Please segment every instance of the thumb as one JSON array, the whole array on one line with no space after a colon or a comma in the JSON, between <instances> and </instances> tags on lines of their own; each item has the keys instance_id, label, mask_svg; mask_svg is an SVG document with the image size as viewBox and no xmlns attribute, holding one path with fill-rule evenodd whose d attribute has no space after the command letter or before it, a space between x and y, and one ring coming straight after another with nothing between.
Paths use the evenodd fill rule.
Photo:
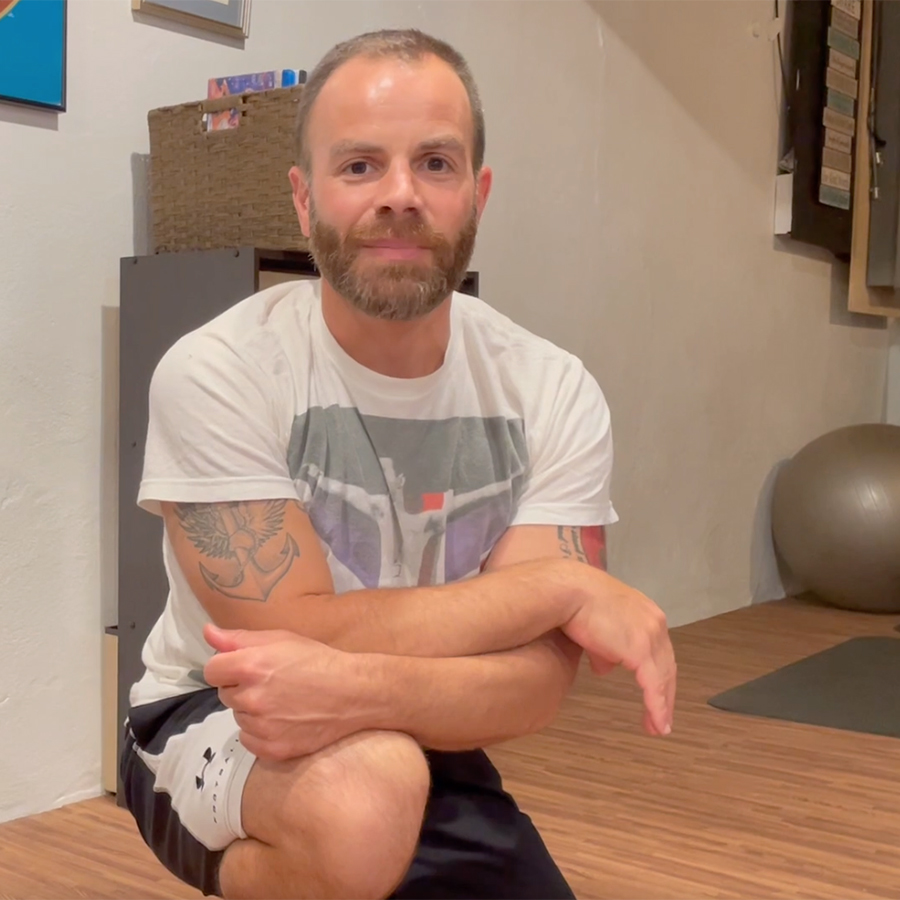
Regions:
<instances>
[{"instance_id":1,"label":"thumb","mask_svg":"<svg viewBox=\"0 0 900 900\"><path fill-rule=\"evenodd\" d=\"M596 675L602 677L613 671L616 667L616 663L598 656L589 656L591 670Z\"/></svg>"},{"instance_id":2,"label":"thumb","mask_svg":"<svg viewBox=\"0 0 900 900\"><path fill-rule=\"evenodd\" d=\"M212 623L208 623L204 626L203 635L205 640L213 649L219 652L227 652L235 650L242 646L240 639L241 631L224 629Z\"/></svg>"},{"instance_id":3,"label":"thumb","mask_svg":"<svg viewBox=\"0 0 900 900\"><path fill-rule=\"evenodd\" d=\"M219 652L229 652L248 647L266 645L290 639L294 636L287 632L271 630L223 629L213 623L207 623L203 630L204 638L211 647Z\"/></svg>"}]
</instances>

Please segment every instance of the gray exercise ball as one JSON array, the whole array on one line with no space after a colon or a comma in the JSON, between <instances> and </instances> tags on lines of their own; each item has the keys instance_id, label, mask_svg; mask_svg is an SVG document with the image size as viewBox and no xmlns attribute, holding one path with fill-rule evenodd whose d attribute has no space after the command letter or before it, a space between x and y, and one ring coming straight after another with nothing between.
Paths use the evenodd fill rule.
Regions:
<instances>
[{"instance_id":1,"label":"gray exercise ball","mask_svg":"<svg viewBox=\"0 0 900 900\"><path fill-rule=\"evenodd\" d=\"M787 462L776 476L772 502L772 531L777 552L792 573L806 589L825 602L844 609L883 613L900 613L900 425L866 424L839 428L812 441Z\"/></svg>"}]
</instances>

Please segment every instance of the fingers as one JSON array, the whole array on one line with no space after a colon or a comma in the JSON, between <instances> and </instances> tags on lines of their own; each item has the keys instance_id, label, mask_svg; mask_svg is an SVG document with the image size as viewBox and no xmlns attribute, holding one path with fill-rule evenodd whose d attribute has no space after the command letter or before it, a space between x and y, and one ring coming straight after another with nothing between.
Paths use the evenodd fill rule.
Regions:
<instances>
[{"instance_id":1,"label":"fingers","mask_svg":"<svg viewBox=\"0 0 900 900\"><path fill-rule=\"evenodd\" d=\"M258 682L264 662L259 651L253 648L242 648L218 653L209 660L204 667L204 678L211 687L226 688L235 688L239 686Z\"/></svg>"},{"instance_id":2,"label":"fingers","mask_svg":"<svg viewBox=\"0 0 900 900\"><path fill-rule=\"evenodd\" d=\"M655 736L660 736L653 722L653 720L649 712L645 709L643 716L643 729L648 735Z\"/></svg>"},{"instance_id":3,"label":"fingers","mask_svg":"<svg viewBox=\"0 0 900 900\"><path fill-rule=\"evenodd\" d=\"M235 712L235 720L240 729L240 738L245 747L257 756L266 759L288 758L282 753L287 744L280 738L279 728L269 718L242 712Z\"/></svg>"},{"instance_id":4,"label":"fingers","mask_svg":"<svg viewBox=\"0 0 900 900\"><path fill-rule=\"evenodd\" d=\"M239 734L239 738L242 745L253 755L261 759L266 759L264 742L260 740L250 733L241 730Z\"/></svg>"},{"instance_id":5,"label":"fingers","mask_svg":"<svg viewBox=\"0 0 900 900\"><path fill-rule=\"evenodd\" d=\"M246 688L240 685L234 686L222 686L218 688L218 695L221 702L227 707L238 713L243 713L256 715L260 712L256 707L253 697L249 696Z\"/></svg>"},{"instance_id":6,"label":"fingers","mask_svg":"<svg viewBox=\"0 0 900 900\"><path fill-rule=\"evenodd\" d=\"M646 712L645 725L648 721L658 735L667 735L671 733L673 724L675 689L675 662L671 647L666 639L656 654L649 655L638 667L635 674L638 684L642 688Z\"/></svg>"},{"instance_id":7,"label":"fingers","mask_svg":"<svg viewBox=\"0 0 900 900\"><path fill-rule=\"evenodd\" d=\"M666 681L666 704L669 711L669 720L670 728L674 726L674 714L676 698L677 684L677 667L674 657L674 650L672 650L671 666L670 673Z\"/></svg>"},{"instance_id":8,"label":"fingers","mask_svg":"<svg viewBox=\"0 0 900 900\"><path fill-rule=\"evenodd\" d=\"M229 652L255 646L262 646L292 640L302 640L299 635L283 630L262 630L224 629L212 623L208 623L204 627L203 633L206 641L214 649L219 652Z\"/></svg>"},{"instance_id":9,"label":"fingers","mask_svg":"<svg viewBox=\"0 0 900 900\"><path fill-rule=\"evenodd\" d=\"M260 631L222 629L209 622L204 628L204 637L217 654L208 661L204 668L204 675L208 684L215 687L229 687L258 679L261 666L276 653L276 645L292 642L295 646L304 642L315 643L290 632L280 630Z\"/></svg>"},{"instance_id":10,"label":"fingers","mask_svg":"<svg viewBox=\"0 0 900 900\"><path fill-rule=\"evenodd\" d=\"M255 739L261 741L271 740L272 736L271 731L272 726L270 722L263 717L241 711L235 711L234 716L235 720L242 732L252 736Z\"/></svg>"},{"instance_id":11,"label":"fingers","mask_svg":"<svg viewBox=\"0 0 900 900\"><path fill-rule=\"evenodd\" d=\"M252 733L241 729L239 736L240 742L248 751L259 759L271 761L282 761L285 757L276 754L271 746L268 742Z\"/></svg>"},{"instance_id":12,"label":"fingers","mask_svg":"<svg viewBox=\"0 0 900 900\"><path fill-rule=\"evenodd\" d=\"M677 668L673 646L669 637L667 630L658 650L662 660L656 664L661 676L663 704L666 711L666 730L662 733L667 734L671 732L674 724L674 714L677 680Z\"/></svg>"},{"instance_id":13,"label":"fingers","mask_svg":"<svg viewBox=\"0 0 900 900\"><path fill-rule=\"evenodd\" d=\"M260 759L276 762L284 761L308 754L302 748L292 747L290 742L282 736L278 732L266 718L243 713L235 713L235 719L240 729L239 738L244 747L252 754Z\"/></svg>"},{"instance_id":14,"label":"fingers","mask_svg":"<svg viewBox=\"0 0 900 900\"><path fill-rule=\"evenodd\" d=\"M672 732L675 694L675 671L673 654L660 649L661 661L649 653L635 666L635 677L638 684L642 689L645 708L643 723L644 730L649 734L656 736L668 735ZM590 665L594 674L601 677L616 669L616 664L595 654L590 656Z\"/></svg>"},{"instance_id":15,"label":"fingers","mask_svg":"<svg viewBox=\"0 0 900 900\"><path fill-rule=\"evenodd\" d=\"M243 682L245 674L242 655L237 652L225 652L212 657L204 667L204 678L210 686L220 688L235 687Z\"/></svg>"},{"instance_id":16,"label":"fingers","mask_svg":"<svg viewBox=\"0 0 900 900\"><path fill-rule=\"evenodd\" d=\"M651 604L649 627L646 636L646 643L635 671L636 680L643 690L646 713L645 723L656 735L670 735L673 726L676 673L675 659L665 615L655 604Z\"/></svg>"},{"instance_id":17,"label":"fingers","mask_svg":"<svg viewBox=\"0 0 900 900\"><path fill-rule=\"evenodd\" d=\"M285 762L308 754L299 754L294 751L285 743L262 740L248 733L242 731L239 736L241 742L249 752L259 759L271 762Z\"/></svg>"},{"instance_id":18,"label":"fingers","mask_svg":"<svg viewBox=\"0 0 900 900\"><path fill-rule=\"evenodd\" d=\"M227 686L218 688L218 696L221 702L238 716L253 717L259 724L255 730L266 727L270 717L276 712L266 691L257 686L243 684L236 686Z\"/></svg>"},{"instance_id":19,"label":"fingers","mask_svg":"<svg viewBox=\"0 0 900 900\"><path fill-rule=\"evenodd\" d=\"M652 725L658 734L665 735L671 733L670 714L666 698L665 685L660 682L658 674L654 672L654 675L648 679L648 683L644 686L644 704Z\"/></svg>"}]
</instances>

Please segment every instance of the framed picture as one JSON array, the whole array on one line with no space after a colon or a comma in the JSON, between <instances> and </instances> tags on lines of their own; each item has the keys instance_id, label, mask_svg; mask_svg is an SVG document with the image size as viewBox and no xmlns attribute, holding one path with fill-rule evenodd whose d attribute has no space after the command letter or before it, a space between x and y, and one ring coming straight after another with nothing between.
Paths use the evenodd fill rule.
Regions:
<instances>
[{"instance_id":1,"label":"framed picture","mask_svg":"<svg viewBox=\"0 0 900 900\"><path fill-rule=\"evenodd\" d=\"M66 110L66 34L67 0L0 0L0 101L59 111Z\"/></svg>"},{"instance_id":2,"label":"framed picture","mask_svg":"<svg viewBox=\"0 0 900 900\"><path fill-rule=\"evenodd\" d=\"M161 17L217 33L239 38L246 38L249 34L249 22L250 0L132 0L132 9L143 13Z\"/></svg>"}]
</instances>

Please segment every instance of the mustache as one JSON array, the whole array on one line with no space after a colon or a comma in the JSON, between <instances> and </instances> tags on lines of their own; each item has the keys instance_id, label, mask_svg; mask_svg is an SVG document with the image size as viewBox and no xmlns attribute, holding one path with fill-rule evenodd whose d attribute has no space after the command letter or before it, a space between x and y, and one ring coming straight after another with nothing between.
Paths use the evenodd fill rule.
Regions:
<instances>
[{"instance_id":1,"label":"mustache","mask_svg":"<svg viewBox=\"0 0 900 900\"><path fill-rule=\"evenodd\" d=\"M427 248L433 249L448 244L445 236L429 227L424 221L414 222L393 222L385 224L378 224L354 228L347 236L346 242L357 245L378 240L393 240L413 242Z\"/></svg>"}]
</instances>

